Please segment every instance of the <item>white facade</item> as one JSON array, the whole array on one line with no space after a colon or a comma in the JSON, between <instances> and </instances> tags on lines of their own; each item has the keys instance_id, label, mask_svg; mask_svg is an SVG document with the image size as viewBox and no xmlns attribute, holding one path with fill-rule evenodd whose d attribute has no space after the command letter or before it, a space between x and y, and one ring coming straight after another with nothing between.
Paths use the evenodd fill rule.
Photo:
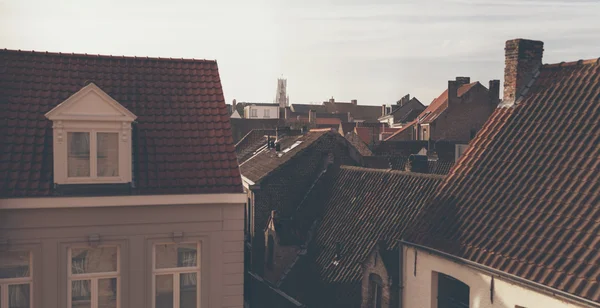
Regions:
<instances>
[{"instance_id":1,"label":"white facade","mask_svg":"<svg viewBox=\"0 0 600 308\"><path fill-rule=\"evenodd\" d=\"M466 265L459 264L448 259L417 249L416 276L415 273L415 248L404 247L404 275L403 308L437 308L437 273L445 274L461 281L469 286L469 308L510 308L519 307L528 308L541 307L564 308L583 307L549 294L542 293L527 287L510 282L500 277L494 276L493 304L491 300L491 276Z\"/></svg>"},{"instance_id":2,"label":"white facade","mask_svg":"<svg viewBox=\"0 0 600 308\"><path fill-rule=\"evenodd\" d=\"M248 104L244 109L244 118L251 119L279 119L279 106L274 104Z\"/></svg>"}]
</instances>

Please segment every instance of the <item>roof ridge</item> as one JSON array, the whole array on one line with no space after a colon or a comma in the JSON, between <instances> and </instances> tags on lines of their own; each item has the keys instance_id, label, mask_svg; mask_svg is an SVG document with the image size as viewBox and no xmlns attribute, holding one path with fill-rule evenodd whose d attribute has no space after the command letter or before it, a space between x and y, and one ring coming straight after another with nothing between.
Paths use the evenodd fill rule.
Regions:
<instances>
[{"instance_id":1,"label":"roof ridge","mask_svg":"<svg viewBox=\"0 0 600 308\"><path fill-rule=\"evenodd\" d=\"M390 169L370 168L358 166L343 165L339 168L346 170L360 171L376 173L390 173L402 175L413 176L427 178L439 179L443 179L446 177L443 175L434 174L426 173L422 173L412 172L400 170Z\"/></svg>"},{"instance_id":2,"label":"roof ridge","mask_svg":"<svg viewBox=\"0 0 600 308\"><path fill-rule=\"evenodd\" d=\"M205 59L185 58L170 58L134 56L128 56L120 55L122 56L100 54L74 53L52 52L47 51L25 50L17 49L19 50L3 48L1 51L13 53L28 54L39 55L62 56L69 56L89 58L96 58L117 59L146 60L159 61L182 62L206 62L217 63L216 59L214 60Z\"/></svg>"},{"instance_id":3,"label":"roof ridge","mask_svg":"<svg viewBox=\"0 0 600 308\"><path fill-rule=\"evenodd\" d=\"M600 56L599 58L587 59L580 59L576 61L571 61L567 62L563 61L558 63L554 63L544 64L543 63L542 68L551 68L568 66L585 65L589 65L600 64Z\"/></svg>"}]
</instances>

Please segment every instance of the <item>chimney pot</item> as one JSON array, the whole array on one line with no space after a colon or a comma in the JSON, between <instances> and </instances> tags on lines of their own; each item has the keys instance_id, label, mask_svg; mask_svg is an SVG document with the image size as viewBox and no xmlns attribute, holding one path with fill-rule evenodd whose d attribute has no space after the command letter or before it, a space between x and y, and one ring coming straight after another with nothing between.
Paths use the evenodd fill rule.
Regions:
<instances>
[{"instance_id":1,"label":"chimney pot","mask_svg":"<svg viewBox=\"0 0 600 308\"><path fill-rule=\"evenodd\" d=\"M529 82L538 68L542 65L543 49L544 42L522 39L515 39L506 41L505 48L505 60L504 83L504 90L503 99L508 102L514 102L518 97L521 92Z\"/></svg>"}]
</instances>

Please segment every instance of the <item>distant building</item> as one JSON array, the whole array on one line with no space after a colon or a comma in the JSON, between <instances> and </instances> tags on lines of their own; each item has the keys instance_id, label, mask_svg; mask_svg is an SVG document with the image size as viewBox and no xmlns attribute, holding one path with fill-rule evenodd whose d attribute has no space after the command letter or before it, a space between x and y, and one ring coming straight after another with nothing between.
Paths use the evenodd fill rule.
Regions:
<instances>
[{"instance_id":1,"label":"distant building","mask_svg":"<svg viewBox=\"0 0 600 308\"><path fill-rule=\"evenodd\" d=\"M277 104L261 103L241 103L244 104L244 119L278 119L280 114L279 107Z\"/></svg>"},{"instance_id":2,"label":"distant building","mask_svg":"<svg viewBox=\"0 0 600 308\"><path fill-rule=\"evenodd\" d=\"M384 140L443 140L469 142L481 128L498 104L499 88L499 80L491 80L489 90L478 82L471 83L469 77L456 77L457 79L448 81L448 88L419 114L416 118L407 124L401 125L401 129Z\"/></svg>"},{"instance_id":3,"label":"distant building","mask_svg":"<svg viewBox=\"0 0 600 308\"><path fill-rule=\"evenodd\" d=\"M427 108L415 97L411 98L409 93L394 104L389 107L382 105L382 116L378 119L380 123L385 123L391 128L400 128L412 121Z\"/></svg>"}]
</instances>

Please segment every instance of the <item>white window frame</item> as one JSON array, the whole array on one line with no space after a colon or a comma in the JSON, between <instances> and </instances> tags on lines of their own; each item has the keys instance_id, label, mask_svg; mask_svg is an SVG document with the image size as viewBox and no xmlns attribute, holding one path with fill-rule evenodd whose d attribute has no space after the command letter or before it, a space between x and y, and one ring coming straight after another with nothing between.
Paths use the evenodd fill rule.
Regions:
<instances>
[{"instance_id":1,"label":"white window frame","mask_svg":"<svg viewBox=\"0 0 600 308\"><path fill-rule=\"evenodd\" d=\"M98 308L98 279L105 279L116 278L117 284L117 300L116 298L117 308L121 308L121 278L120 280L121 263L120 259L121 255L120 245L101 245L94 247L87 245L73 245L68 247L67 260L67 307L72 308L72 281L77 280L90 280L91 298L91 308ZM117 247L117 271L115 272L88 273L84 274L72 274L72 248L87 248L92 249L101 248L104 247Z\"/></svg>"},{"instance_id":2,"label":"white window frame","mask_svg":"<svg viewBox=\"0 0 600 308\"><path fill-rule=\"evenodd\" d=\"M268 109L264 109L264 118L270 118L270 110Z\"/></svg>"},{"instance_id":3,"label":"white window frame","mask_svg":"<svg viewBox=\"0 0 600 308\"><path fill-rule=\"evenodd\" d=\"M0 304L0 308L9 308L9 294L8 290L10 285L18 285L29 284L29 298L30 307L34 307L33 297L33 254L31 250L14 250L14 252L25 252L25 251L29 253L29 277L10 278L4 279L0 279L0 297L1 299Z\"/></svg>"},{"instance_id":4,"label":"white window frame","mask_svg":"<svg viewBox=\"0 0 600 308\"><path fill-rule=\"evenodd\" d=\"M180 289L180 274L196 273L197 284L196 297L196 308L200 308L202 295L201 290L201 268L202 254L201 250L202 246L202 241L184 241L180 242L164 241L160 241L153 243L152 248L152 304L151 308L156 308L156 275L166 275L171 274L173 278L173 308L180 308L180 299L179 295ZM156 245L171 245L192 244L196 244L197 251L196 258L196 267L182 267L158 269L156 267Z\"/></svg>"},{"instance_id":5,"label":"white window frame","mask_svg":"<svg viewBox=\"0 0 600 308\"><path fill-rule=\"evenodd\" d=\"M257 111L259 110L251 108L250 109L251 117L255 118L259 116L257 116Z\"/></svg>"},{"instance_id":6,"label":"white window frame","mask_svg":"<svg viewBox=\"0 0 600 308\"><path fill-rule=\"evenodd\" d=\"M98 153L97 144L97 133L116 133L119 138L119 130L113 129L90 129L86 130L70 128L65 130L67 138L64 144L64 150L67 155L65 164L66 172L66 181L70 183L88 183L92 182L113 183L118 183L123 182L121 163L123 154L120 147L124 145L119 141L118 144L118 169L119 175L115 177L98 177L97 172ZM69 144L68 133L89 133L90 153L90 177L69 177L68 172L68 142Z\"/></svg>"}]
</instances>

